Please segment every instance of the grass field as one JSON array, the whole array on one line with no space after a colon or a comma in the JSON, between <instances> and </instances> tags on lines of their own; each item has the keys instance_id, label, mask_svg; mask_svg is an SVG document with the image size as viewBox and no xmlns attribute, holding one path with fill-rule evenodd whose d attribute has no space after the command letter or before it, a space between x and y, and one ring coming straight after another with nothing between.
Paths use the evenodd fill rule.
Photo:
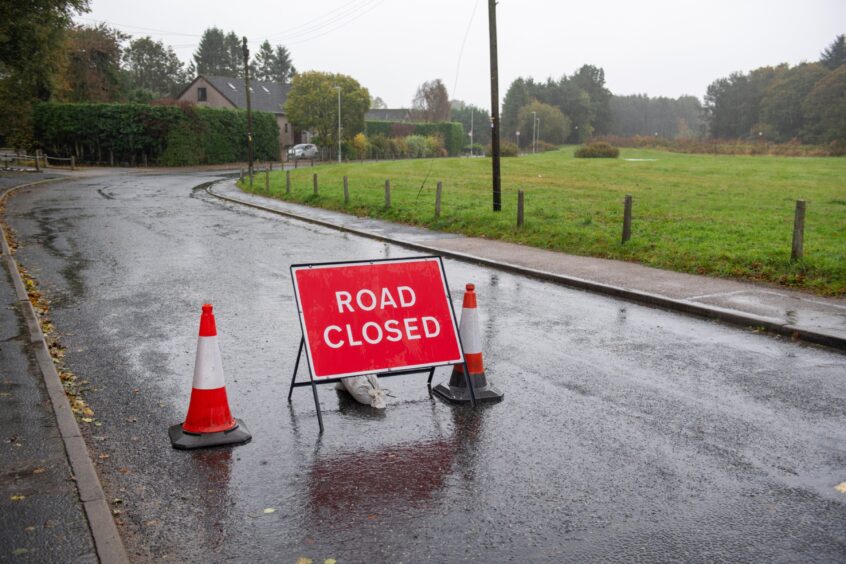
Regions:
<instances>
[{"instance_id":1,"label":"grass field","mask_svg":"<svg viewBox=\"0 0 846 564\"><path fill-rule=\"evenodd\" d=\"M652 150L622 149L620 159L574 159L572 146L555 152L502 159L502 212L492 212L491 160L458 158L317 166L291 171L292 193L286 197L284 173L277 171L271 174L271 195L282 199L473 236L495 238L569 253L633 261L665 269L741 279L765 281L828 295L846 296L846 159L725 156L678 154ZM791 264L790 260L795 200L806 199L805 259ZM632 238L625 246L621 242L624 195L634 196ZM517 190L525 191L525 226L516 228ZM434 218L435 188L439 180L444 182L441 218ZM391 209L384 208L384 180L391 179ZM342 176L349 176L350 204L344 207ZM313 196L312 173L319 173L319 196ZM254 189L264 193L264 175L257 176Z\"/></svg>"}]
</instances>

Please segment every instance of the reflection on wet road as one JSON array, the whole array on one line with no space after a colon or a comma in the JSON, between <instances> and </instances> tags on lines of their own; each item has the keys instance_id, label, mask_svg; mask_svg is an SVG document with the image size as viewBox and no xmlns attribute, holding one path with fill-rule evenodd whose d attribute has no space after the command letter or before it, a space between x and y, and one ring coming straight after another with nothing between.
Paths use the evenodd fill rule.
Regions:
<instances>
[{"instance_id":1,"label":"reflection on wet road","mask_svg":"<svg viewBox=\"0 0 846 564\"><path fill-rule=\"evenodd\" d=\"M833 488L846 479L846 366L840 354L452 261L444 262L457 309L465 282L476 283L488 376L507 394L504 402L475 410L445 405L427 395L425 374L384 380L392 396L385 412L358 405L330 386L319 387L327 432L319 439L311 390L296 388L291 405L284 400L300 337L289 272L290 264L408 256L402 249L220 202L193 187L209 179L201 176L121 176L25 190L8 203L8 217L20 240L19 260L37 275L54 304L53 313L74 371L92 383L88 396L99 422L85 430L109 497L123 499L120 528L136 561L201 559L270 562L334 558L341 562L493 561L840 560L846 552L846 497ZM254 442L234 449L185 452L171 450L166 427L183 419L189 396L200 303L214 303L232 411L249 425ZM448 379L449 371L441 368L433 383Z\"/></svg>"}]
</instances>

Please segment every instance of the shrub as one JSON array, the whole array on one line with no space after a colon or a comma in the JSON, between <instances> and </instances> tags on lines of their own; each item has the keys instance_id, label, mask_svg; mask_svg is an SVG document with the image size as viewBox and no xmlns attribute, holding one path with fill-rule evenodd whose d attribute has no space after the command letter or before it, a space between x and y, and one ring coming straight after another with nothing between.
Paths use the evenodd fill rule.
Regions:
<instances>
[{"instance_id":1,"label":"shrub","mask_svg":"<svg viewBox=\"0 0 846 564\"><path fill-rule=\"evenodd\" d=\"M358 159L362 159L366 156L369 146L368 138L362 133L357 133L354 137L351 142L352 148L355 154Z\"/></svg>"},{"instance_id":2,"label":"shrub","mask_svg":"<svg viewBox=\"0 0 846 564\"><path fill-rule=\"evenodd\" d=\"M559 146L539 140L537 142L536 148L538 152L554 151L559 149Z\"/></svg>"},{"instance_id":3,"label":"shrub","mask_svg":"<svg viewBox=\"0 0 846 564\"><path fill-rule=\"evenodd\" d=\"M519 154L519 150L516 144L509 142L505 141L501 141L500 146L500 157L517 157ZM485 148L485 155L489 157L492 156L492 145L488 144Z\"/></svg>"},{"instance_id":4,"label":"shrub","mask_svg":"<svg viewBox=\"0 0 846 564\"><path fill-rule=\"evenodd\" d=\"M605 142L593 142L586 146L581 147L576 150L574 154L576 158L619 158L619 149Z\"/></svg>"},{"instance_id":5,"label":"shrub","mask_svg":"<svg viewBox=\"0 0 846 564\"><path fill-rule=\"evenodd\" d=\"M366 121L366 134L371 137L378 135L393 138L403 138L410 135L429 136L438 136L442 139L441 146L447 150L450 155L459 155L464 145L464 129L462 124L458 122L418 123L406 123L382 121Z\"/></svg>"},{"instance_id":6,"label":"shrub","mask_svg":"<svg viewBox=\"0 0 846 564\"><path fill-rule=\"evenodd\" d=\"M463 150L464 154L476 155L480 155L484 154L485 149L483 145L479 143L474 143L471 145L466 145Z\"/></svg>"},{"instance_id":7,"label":"shrub","mask_svg":"<svg viewBox=\"0 0 846 564\"><path fill-rule=\"evenodd\" d=\"M408 156L412 158L418 158L427 156L427 145L426 138L420 135L410 135L404 138L408 149Z\"/></svg>"}]
</instances>

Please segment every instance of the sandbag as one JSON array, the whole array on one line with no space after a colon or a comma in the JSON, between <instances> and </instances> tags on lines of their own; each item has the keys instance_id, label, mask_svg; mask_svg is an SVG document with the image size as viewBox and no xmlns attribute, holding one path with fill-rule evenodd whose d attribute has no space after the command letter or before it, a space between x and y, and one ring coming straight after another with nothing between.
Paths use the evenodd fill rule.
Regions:
<instances>
[{"instance_id":1,"label":"sandbag","mask_svg":"<svg viewBox=\"0 0 846 564\"><path fill-rule=\"evenodd\" d=\"M374 374L369 375L350 377L342 380L336 387L339 389L345 389L357 402L379 409L385 409L386 405L386 398L385 391L379 384L378 377Z\"/></svg>"}]
</instances>

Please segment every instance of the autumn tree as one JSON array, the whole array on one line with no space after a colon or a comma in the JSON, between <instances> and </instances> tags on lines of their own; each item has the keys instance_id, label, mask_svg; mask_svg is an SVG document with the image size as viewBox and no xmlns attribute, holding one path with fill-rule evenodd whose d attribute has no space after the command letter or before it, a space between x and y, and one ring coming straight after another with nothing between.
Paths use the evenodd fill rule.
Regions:
<instances>
[{"instance_id":1,"label":"autumn tree","mask_svg":"<svg viewBox=\"0 0 846 564\"><path fill-rule=\"evenodd\" d=\"M336 86L341 88L341 112L342 138L348 141L364 130L364 117L370 106L370 96L368 90L360 85L356 80L346 75L311 71L295 75L285 106L285 111L290 122L299 129L316 132L317 143L328 146L337 145L338 105L338 93Z\"/></svg>"},{"instance_id":2,"label":"autumn tree","mask_svg":"<svg viewBox=\"0 0 846 564\"><path fill-rule=\"evenodd\" d=\"M557 107L537 101L532 101L518 111L518 126L527 141L524 146L529 146L533 133L536 132L538 140L557 145L563 144L570 134L571 122ZM539 120L535 125L535 118Z\"/></svg>"},{"instance_id":3,"label":"autumn tree","mask_svg":"<svg viewBox=\"0 0 846 564\"><path fill-rule=\"evenodd\" d=\"M102 24L96 26L74 26L68 31L66 39L66 65L63 71L63 86L60 99L73 102L111 102L121 100L123 89L120 64L122 55L121 42L129 37L117 30Z\"/></svg>"},{"instance_id":4,"label":"autumn tree","mask_svg":"<svg viewBox=\"0 0 846 564\"><path fill-rule=\"evenodd\" d=\"M450 103L447 90L441 79L436 79L424 83L419 86L412 102L412 108L415 114L415 118L427 122L439 122L448 120L450 109Z\"/></svg>"}]
</instances>

